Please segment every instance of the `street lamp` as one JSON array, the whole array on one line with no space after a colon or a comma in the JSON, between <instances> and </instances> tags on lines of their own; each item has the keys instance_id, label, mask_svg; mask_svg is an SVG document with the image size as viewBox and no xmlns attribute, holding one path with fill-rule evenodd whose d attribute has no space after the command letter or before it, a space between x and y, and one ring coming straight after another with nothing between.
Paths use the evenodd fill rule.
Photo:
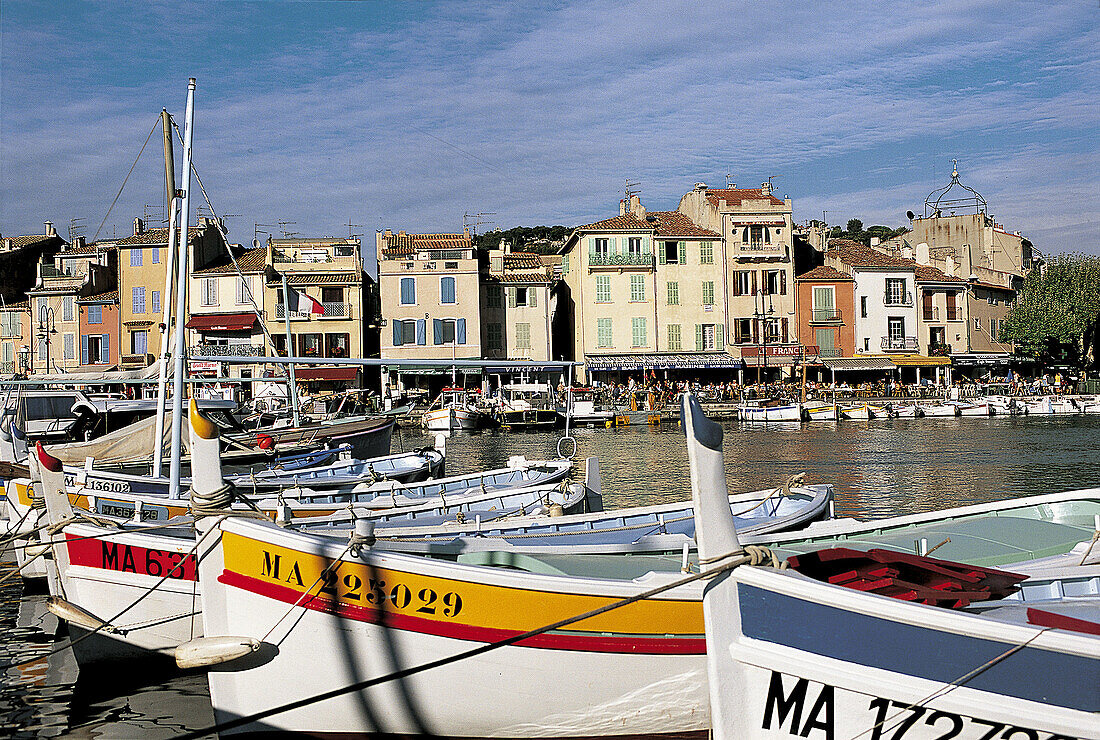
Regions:
<instances>
[{"instance_id":1,"label":"street lamp","mask_svg":"<svg viewBox=\"0 0 1100 740\"><path fill-rule=\"evenodd\" d=\"M56 333L54 309L44 302L40 305L39 316L39 327L37 333L39 340L45 343L45 372L49 373L50 363L50 353L51 335Z\"/></svg>"},{"instance_id":2,"label":"street lamp","mask_svg":"<svg viewBox=\"0 0 1100 740\"><path fill-rule=\"evenodd\" d=\"M754 304L755 310L753 316L759 323L761 332L762 344L762 358L758 363L757 383L759 384L761 380L761 364L766 372L766 356L768 333L768 318L775 313L773 302L770 292L765 294L762 288L757 290L754 296ZM766 294L768 298L766 309L764 297ZM755 306L757 297L759 297L759 305Z\"/></svg>"}]
</instances>

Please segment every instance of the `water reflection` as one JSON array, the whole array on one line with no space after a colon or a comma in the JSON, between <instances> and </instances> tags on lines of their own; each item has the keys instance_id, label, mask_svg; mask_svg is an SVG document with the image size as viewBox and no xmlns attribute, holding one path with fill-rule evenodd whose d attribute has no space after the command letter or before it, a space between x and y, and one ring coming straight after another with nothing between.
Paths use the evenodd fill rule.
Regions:
<instances>
[{"instance_id":1,"label":"water reflection","mask_svg":"<svg viewBox=\"0 0 1100 740\"><path fill-rule=\"evenodd\" d=\"M726 472L730 490L743 491L776 486L793 473L805 471L809 482L828 482L836 485L838 515L877 517L1075 488L1100 486L1100 417L995 417L988 419L906 419L758 426L724 422ZM166 677L149 676L126 668L80 676L70 650L53 652L57 622L45 609L45 596L24 596L17 582L0 585L0 662L33 661L8 671L0 685L0 737L161 738L214 722L204 675ZM686 450L681 429L673 423L657 427L574 430L578 460L594 455L600 459L606 509L690 498ZM456 435L447 440L449 474L503 466L512 454L542 459L555 457L560 434L487 432ZM394 436L394 451L414 449L432 443L432 437L417 429L401 429Z\"/></svg>"}]
</instances>

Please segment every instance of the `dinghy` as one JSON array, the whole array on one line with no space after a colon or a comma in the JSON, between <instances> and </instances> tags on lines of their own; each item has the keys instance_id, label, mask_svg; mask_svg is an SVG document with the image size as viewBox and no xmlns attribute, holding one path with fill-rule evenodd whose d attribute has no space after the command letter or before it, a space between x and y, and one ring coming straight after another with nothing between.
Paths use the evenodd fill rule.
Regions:
<instances>
[{"instance_id":1,"label":"dinghy","mask_svg":"<svg viewBox=\"0 0 1100 740\"><path fill-rule=\"evenodd\" d=\"M1016 591L1027 576L918 555L895 556L873 550L853 556L827 549L786 561L792 569L769 568L784 563L774 552L742 549L725 504L721 427L704 418L699 404L685 397L684 423L688 438L700 556L712 577L704 598L713 737L723 740L748 737L897 737L915 726L923 733L940 733L1054 738L1099 737L1100 686L1100 601L1095 583L1097 571L1062 570L1063 577L1047 575L1030 595L1030 608L1001 608L998 596ZM835 558L836 567L820 567Z\"/></svg>"}]
</instances>

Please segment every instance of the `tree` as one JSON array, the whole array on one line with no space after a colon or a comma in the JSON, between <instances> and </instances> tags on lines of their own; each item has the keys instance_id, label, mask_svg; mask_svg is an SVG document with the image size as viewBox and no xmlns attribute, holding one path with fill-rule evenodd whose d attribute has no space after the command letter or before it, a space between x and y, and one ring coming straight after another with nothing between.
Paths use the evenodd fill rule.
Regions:
<instances>
[{"instance_id":1,"label":"tree","mask_svg":"<svg viewBox=\"0 0 1100 740\"><path fill-rule=\"evenodd\" d=\"M849 219L847 223L846 229L851 238L856 239L863 233L863 222L859 219Z\"/></svg>"},{"instance_id":2,"label":"tree","mask_svg":"<svg viewBox=\"0 0 1100 740\"><path fill-rule=\"evenodd\" d=\"M1067 254L1054 257L1043 267L1033 269L1025 278L1015 304L1001 325L1001 340L1015 343L1019 352L1047 361L1066 358L1083 368L1097 365L1097 333L1100 326L1100 255Z\"/></svg>"}]
</instances>

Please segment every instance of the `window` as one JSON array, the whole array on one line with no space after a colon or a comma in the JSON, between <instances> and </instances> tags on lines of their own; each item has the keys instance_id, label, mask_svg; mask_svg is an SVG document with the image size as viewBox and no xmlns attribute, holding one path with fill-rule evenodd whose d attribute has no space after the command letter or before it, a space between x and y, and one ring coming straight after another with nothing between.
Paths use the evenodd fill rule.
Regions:
<instances>
[{"instance_id":1,"label":"window","mask_svg":"<svg viewBox=\"0 0 1100 740\"><path fill-rule=\"evenodd\" d=\"M630 283L631 287L631 296L630 300L633 302L640 302L645 301L645 275L631 275Z\"/></svg>"},{"instance_id":2,"label":"window","mask_svg":"<svg viewBox=\"0 0 1100 740\"><path fill-rule=\"evenodd\" d=\"M130 250L130 267L141 267L143 263L142 249L139 247Z\"/></svg>"},{"instance_id":3,"label":"window","mask_svg":"<svg viewBox=\"0 0 1100 740\"><path fill-rule=\"evenodd\" d=\"M397 321L396 324L400 329L400 340L399 344L416 344L416 320Z\"/></svg>"},{"instance_id":4,"label":"window","mask_svg":"<svg viewBox=\"0 0 1100 740\"><path fill-rule=\"evenodd\" d=\"M861 314L861 318L868 318L868 313L867 296L861 296L860 300Z\"/></svg>"},{"instance_id":5,"label":"window","mask_svg":"<svg viewBox=\"0 0 1100 740\"><path fill-rule=\"evenodd\" d=\"M668 264L678 264L681 262L680 255L679 243L675 241L665 241L663 244L663 248L664 262Z\"/></svg>"},{"instance_id":6,"label":"window","mask_svg":"<svg viewBox=\"0 0 1100 740\"><path fill-rule=\"evenodd\" d=\"M236 304L243 305L250 303L251 289L251 281L250 277L244 276L239 276L236 281Z\"/></svg>"},{"instance_id":7,"label":"window","mask_svg":"<svg viewBox=\"0 0 1100 740\"><path fill-rule=\"evenodd\" d=\"M786 283L784 270L765 270L763 276L763 292L767 295L786 295Z\"/></svg>"},{"instance_id":8,"label":"window","mask_svg":"<svg viewBox=\"0 0 1100 740\"><path fill-rule=\"evenodd\" d=\"M44 339L39 339L38 348L38 360L43 362L47 362L48 345L46 339L42 338Z\"/></svg>"},{"instance_id":9,"label":"window","mask_svg":"<svg viewBox=\"0 0 1100 740\"><path fill-rule=\"evenodd\" d=\"M161 302L161 293L159 290L151 291L151 313L162 313Z\"/></svg>"},{"instance_id":10,"label":"window","mask_svg":"<svg viewBox=\"0 0 1100 740\"><path fill-rule=\"evenodd\" d=\"M716 345L716 328L714 324L705 324L703 325L698 325L697 338L697 343L698 349L705 351L711 351L715 349Z\"/></svg>"},{"instance_id":11,"label":"window","mask_svg":"<svg viewBox=\"0 0 1100 740\"><path fill-rule=\"evenodd\" d=\"M713 242L709 241L704 241L700 243L700 264L713 264L714 259L713 254Z\"/></svg>"},{"instance_id":12,"label":"window","mask_svg":"<svg viewBox=\"0 0 1100 740\"><path fill-rule=\"evenodd\" d=\"M612 318L599 318L597 321L597 347L606 348L612 347Z\"/></svg>"},{"instance_id":13,"label":"window","mask_svg":"<svg viewBox=\"0 0 1100 740\"><path fill-rule=\"evenodd\" d=\"M598 275L596 278L596 302L601 303L611 302L611 295L610 276Z\"/></svg>"},{"instance_id":14,"label":"window","mask_svg":"<svg viewBox=\"0 0 1100 740\"><path fill-rule=\"evenodd\" d=\"M838 319L835 309L835 290L834 286L813 286L812 295L812 319L815 321L833 321ZM833 330L829 328L830 336Z\"/></svg>"},{"instance_id":15,"label":"window","mask_svg":"<svg viewBox=\"0 0 1100 740\"><path fill-rule=\"evenodd\" d=\"M87 316L88 314L87 323L90 325L102 324L102 305L89 305L87 309Z\"/></svg>"},{"instance_id":16,"label":"window","mask_svg":"<svg viewBox=\"0 0 1100 740\"><path fill-rule=\"evenodd\" d=\"M62 300L62 305L63 321L72 321L74 318L74 300L73 296L64 296Z\"/></svg>"},{"instance_id":17,"label":"window","mask_svg":"<svg viewBox=\"0 0 1100 740\"><path fill-rule=\"evenodd\" d=\"M885 283L886 288L885 293L885 301L886 305L908 305L906 293L906 280L903 278L886 278Z\"/></svg>"},{"instance_id":18,"label":"window","mask_svg":"<svg viewBox=\"0 0 1100 740\"><path fill-rule=\"evenodd\" d=\"M990 334L990 338L994 341L999 341L998 334L999 336L999 320L995 319L990 319L989 324Z\"/></svg>"},{"instance_id":19,"label":"window","mask_svg":"<svg viewBox=\"0 0 1100 740\"><path fill-rule=\"evenodd\" d=\"M502 328L500 323L489 323L487 326L487 337L486 335L487 348L491 350L499 350L503 349L502 342Z\"/></svg>"},{"instance_id":20,"label":"window","mask_svg":"<svg viewBox=\"0 0 1100 740\"><path fill-rule=\"evenodd\" d=\"M322 335L319 333L310 333L306 334L300 334L297 338L298 348L300 356L309 357L318 357L322 356Z\"/></svg>"},{"instance_id":21,"label":"window","mask_svg":"<svg viewBox=\"0 0 1100 740\"><path fill-rule=\"evenodd\" d=\"M974 328L977 332L981 330L981 319L979 318L975 318L974 321Z\"/></svg>"},{"instance_id":22,"label":"window","mask_svg":"<svg viewBox=\"0 0 1100 740\"><path fill-rule=\"evenodd\" d=\"M321 290L321 301L324 305L326 303L333 304L342 304L344 300L344 289L339 287L323 287Z\"/></svg>"},{"instance_id":23,"label":"window","mask_svg":"<svg viewBox=\"0 0 1100 740\"><path fill-rule=\"evenodd\" d=\"M334 249L334 253L336 257L355 257L355 249L354 245L336 245Z\"/></svg>"},{"instance_id":24,"label":"window","mask_svg":"<svg viewBox=\"0 0 1100 740\"><path fill-rule=\"evenodd\" d=\"M145 290L144 286L134 286L132 289L132 314L145 314ZM203 304L207 306L211 304Z\"/></svg>"},{"instance_id":25,"label":"window","mask_svg":"<svg viewBox=\"0 0 1100 740\"><path fill-rule=\"evenodd\" d=\"M746 245L750 248L758 248L765 244L770 244L770 232L768 228L762 225L751 225L743 228L742 233L742 241L743 249Z\"/></svg>"},{"instance_id":26,"label":"window","mask_svg":"<svg viewBox=\"0 0 1100 740\"><path fill-rule=\"evenodd\" d=\"M3 347L0 351L0 361L7 363L14 363L15 355L14 344L10 342L4 342L0 347Z\"/></svg>"},{"instance_id":27,"label":"window","mask_svg":"<svg viewBox=\"0 0 1100 740\"><path fill-rule=\"evenodd\" d=\"M75 360L75 335L71 333L66 333L63 337L63 356L65 360Z\"/></svg>"},{"instance_id":28,"label":"window","mask_svg":"<svg viewBox=\"0 0 1100 740\"><path fill-rule=\"evenodd\" d=\"M341 358L349 357L350 347L350 335L347 333L329 333L325 335L325 345L326 357Z\"/></svg>"},{"instance_id":29,"label":"window","mask_svg":"<svg viewBox=\"0 0 1100 740\"><path fill-rule=\"evenodd\" d=\"M487 307L492 308L500 308L502 304L502 287L499 285L489 285L487 290L486 303Z\"/></svg>"},{"instance_id":30,"label":"window","mask_svg":"<svg viewBox=\"0 0 1100 740\"><path fill-rule=\"evenodd\" d=\"M826 357L836 356L835 349L835 338L836 330L832 328L817 328L815 331L815 341L819 350L819 356Z\"/></svg>"},{"instance_id":31,"label":"window","mask_svg":"<svg viewBox=\"0 0 1100 740\"><path fill-rule=\"evenodd\" d=\"M135 355L146 355L148 344L148 332L143 330L141 331L133 331L130 336L131 342L131 350L130 354Z\"/></svg>"},{"instance_id":32,"label":"window","mask_svg":"<svg viewBox=\"0 0 1100 740\"><path fill-rule=\"evenodd\" d=\"M454 319L433 319L433 343L436 345L450 345L456 343L456 327Z\"/></svg>"},{"instance_id":33,"label":"window","mask_svg":"<svg viewBox=\"0 0 1100 740\"><path fill-rule=\"evenodd\" d=\"M451 276L440 277L440 299L442 304L456 304L456 293L455 278Z\"/></svg>"},{"instance_id":34,"label":"window","mask_svg":"<svg viewBox=\"0 0 1100 740\"><path fill-rule=\"evenodd\" d=\"M0 332L5 336L21 336L21 317L19 313L12 311L0 312Z\"/></svg>"},{"instance_id":35,"label":"window","mask_svg":"<svg viewBox=\"0 0 1100 740\"><path fill-rule=\"evenodd\" d=\"M105 334L103 335L85 335L83 339L87 346L86 361L81 364L101 364L109 362L109 335Z\"/></svg>"},{"instance_id":36,"label":"window","mask_svg":"<svg viewBox=\"0 0 1100 740\"><path fill-rule=\"evenodd\" d=\"M714 281L702 281L702 301L703 305L710 306L714 305L715 302L714 297Z\"/></svg>"},{"instance_id":37,"label":"window","mask_svg":"<svg viewBox=\"0 0 1100 740\"><path fill-rule=\"evenodd\" d=\"M641 238L635 237L628 238L628 251L631 256L640 256L642 252L642 242Z\"/></svg>"},{"instance_id":38,"label":"window","mask_svg":"<svg viewBox=\"0 0 1100 740\"><path fill-rule=\"evenodd\" d=\"M594 238L594 251L597 256L605 258L609 255L609 238Z\"/></svg>"},{"instance_id":39,"label":"window","mask_svg":"<svg viewBox=\"0 0 1100 740\"><path fill-rule=\"evenodd\" d=\"M888 317L888 337L890 348L895 349L905 349L905 326L903 317Z\"/></svg>"},{"instance_id":40,"label":"window","mask_svg":"<svg viewBox=\"0 0 1100 740\"><path fill-rule=\"evenodd\" d=\"M668 335L668 351L678 351L682 349L681 328L680 324L670 324L667 329Z\"/></svg>"},{"instance_id":41,"label":"window","mask_svg":"<svg viewBox=\"0 0 1100 740\"><path fill-rule=\"evenodd\" d=\"M201 306L216 306L218 303L218 283L217 278L204 278L202 281L201 296Z\"/></svg>"},{"instance_id":42,"label":"window","mask_svg":"<svg viewBox=\"0 0 1100 740\"><path fill-rule=\"evenodd\" d=\"M527 350L531 349L530 323L517 323L515 327L516 345L516 349L520 349Z\"/></svg>"},{"instance_id":43,"label":"window","mask_svg":"<svg viewBox=\"0 0 1100 740\"><path fill-rule=\"evenodd\" d=\"M634 317L632 320L632 347L643 347L647 346L646 329L646 321L645 317Z\"/></svg>"},{"instance_id":44,"label":"window","mask_svg":"<svg viewBox=\"0 0 1100 740\"><path fill-rule=\"evenodd\" d=\"M678 282L667 282L667 305L679 305L679 299Z\"/></svg>"},{"instance_id":45,"label":"window","mask_svg":"<svg viewBox=\"0 0 1100 740\"><path fill-rule=\"evenodd\" d=\"M411 277L403 277L400 282L400 305L412 305L416 304L416 293L415 278Z\"/></svg>"},{"instance_id":46,"label":"window","mask_svg":"<svg viewBox=\"0 0 1100 740\"><path fill-rule=\"evenodd\" d=\"M160 264L160 247L153 247L151 250L151 264Z\"/></svg>"},{"instance_id":47,"label":"window","mask_svg":"<svg viewBox=\"0 0 1100 740\"><path fill-rule=\"evenodd\" d=\"M960 320L958 309L956 302L956 293L950 292L946 294L947 321L953 321Z\"/></svg>"},{"instance_id":48,"label":"window","mask_svg":"<svg viewBox=\"0 0 1100 740\"><path fill-rule=\"evenodd\" d=\"M753 328L752 319L736 319L734 326L734 342L740 344L745 344L753 342L752 331Z\"/></svg>"},{"instance_id":49,"label":"window","mask_svg":"<svg viewBox=\"0 0 1100 740\"><path fill-rule=\"evenodd\" d=\"M527 307L529 304L529 289L526 287L514 287L515 305L517 307ZM530 305L534 305L533 300Z\"/></svg>"},{"instance_id":50,"label":"window","mask_svg":"<svg viewBox=\"0 0 1100 740\"><path fill-rule=\"evenodd\" d=\"M444 264L444 269L449 270L457 270L460 264L456 261L446 261Z\"/></svg>"},{"instance_id":51,"label":"window","mask_svg":"<svg viewBox=\"0 0 1100 740\"><path fill-rule=\"evenodd\" d=\"M869 351L870 347L870 338L865 337L863 341L863 349L865 352Z\"/></svg>"},{"instance_id":52,"label":"window","mask_svg":"<svg viewBox=\"0 0 1100 740\"><path fill-rule=\"evenodd\" d=\"M753 289L753 272L746 270L740 270L735 272L734 287L734 296L752 295L755 291Z\"/></svg>"}]
</instances>

